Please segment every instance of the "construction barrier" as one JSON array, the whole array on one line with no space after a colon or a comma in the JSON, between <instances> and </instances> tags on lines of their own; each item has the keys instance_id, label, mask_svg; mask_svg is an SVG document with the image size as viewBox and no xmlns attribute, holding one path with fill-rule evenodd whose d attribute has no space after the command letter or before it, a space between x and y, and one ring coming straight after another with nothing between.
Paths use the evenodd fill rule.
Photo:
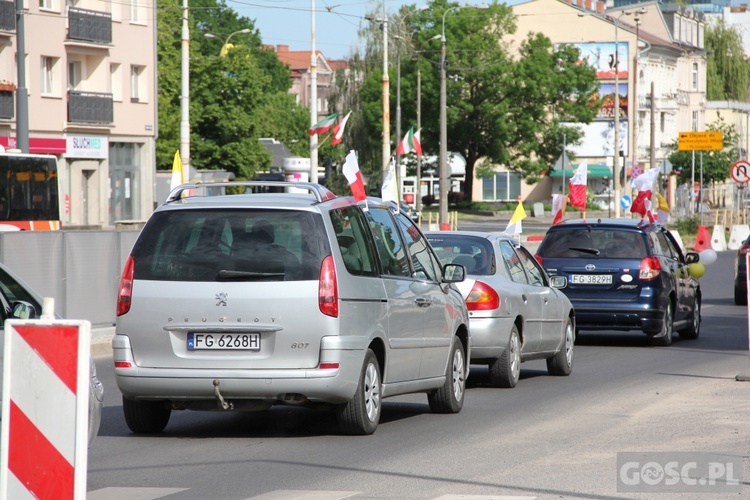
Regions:
<instances>
[{"instance_id":1,"label":"construction barrier","mask_svg":"<svg viewBox=\"0 0 750 500\"><path fill-rule=\"evenodd\" d=\"M68 500L86 498L88 400L90 327L89 321L54 320L52 299L45 298L41 320L9 320L5 321L4 381L4 401L2 413L2 454L0 458L0 499L34 498Z\"/></svg>"},{"instance_id":2,"label":"construction barrier","mask_svg":"<svg viewBox=\"0 0 750 500\"><path fill-rule=\"evenodd\" d=\"M716 251L725 251L727 248L725 236L725 229L723 225L715 225L713 229L712 237L711 242L711 248Z\"/></svg>"},{"instance_id":3,"label":"construction barrier","mask_svg":"<svg viewBox=\"0 0 750 500\"><path fill-rule=\"evenodd\" d=\"M728 249L733 250L739 249L750 234L750 227L746 224L737 224L732 227L730 234L729 240L727 245Z\"/></svg>"},{"instance_id":4,"label":"construction barrier","mask_svg":"<svg viewBox=\"0 0 750 500\"><path fill-rule=\"evenodd\" d=\"M699 252L705 249L710 248L710 237L707 226L699 226L699 227L694 246L695 251Z\"/></svg>"}]
</instances>

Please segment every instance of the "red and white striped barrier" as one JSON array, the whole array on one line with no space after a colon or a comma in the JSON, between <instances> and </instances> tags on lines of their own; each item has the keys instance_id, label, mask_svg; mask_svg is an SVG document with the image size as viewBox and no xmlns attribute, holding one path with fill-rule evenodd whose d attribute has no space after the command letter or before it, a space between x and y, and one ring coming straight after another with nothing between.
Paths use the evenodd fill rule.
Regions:
<instances>
[{"instance_id":1,"label":"red and white striped barrier","mask_svg":"<svg viewBox=\"0 0 750 500\"><path fill-rule=\"evenodd\" d=\"M42 319L38 320L8 320L5 324L4 364L3 369L2 453L0 465L0 499L84 499L86 495L88 399L90 340L90 323L86 321ZM46 298L42 318L55 317L47 313L49 303Z\"/></svg>"}]
</instances>

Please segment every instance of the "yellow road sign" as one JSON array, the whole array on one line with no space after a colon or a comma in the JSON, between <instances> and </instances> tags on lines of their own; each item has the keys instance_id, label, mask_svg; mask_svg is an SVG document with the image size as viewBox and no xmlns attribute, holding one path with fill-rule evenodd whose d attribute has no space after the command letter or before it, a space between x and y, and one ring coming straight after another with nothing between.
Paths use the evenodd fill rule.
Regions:
<instances>
[{"instance_id":1,"label":"yellow road sign","mask_svg":"<svg viewBox=\"0 0 750 500\"><path fill-rule=\"evenodd\" d=\"M708 131L706 132L680 132L678 135L679 139L678 146L678 151L698 151L723 150L723 133L720 131Z\"/></svg>"}]
</instances>

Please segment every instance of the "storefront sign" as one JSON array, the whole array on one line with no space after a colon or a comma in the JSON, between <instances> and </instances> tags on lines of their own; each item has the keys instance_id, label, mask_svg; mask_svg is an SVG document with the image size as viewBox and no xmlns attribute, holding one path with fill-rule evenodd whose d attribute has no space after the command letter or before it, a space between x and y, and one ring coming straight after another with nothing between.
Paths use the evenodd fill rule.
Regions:
<instances>
[{"instance_id":1,"label":"storefront sign","mask_svg":"<svg viewBox=\"0 0 750 500\"><path fill-rule=\"evenodd\" d=\"M108 159L108 137L84 136L67 136L67 147L66 156L70 158L87 158Z\"/></svg>"},{"instance_id":2,"label":"storefront sign","mask_svg":"<svg viewBox=\"0 0 750 500\"><path fill-rule=\"evenodd\" d=\"M66 143L65 139L59 138L39 138L31 137L29 140L29 153L36 154L47 154L58 155L65 154L66 150ZM4 136L0 136L0 145L7 150L10 149L15 149L18 147L16 137Z\"/></svg>"}]
</instances>

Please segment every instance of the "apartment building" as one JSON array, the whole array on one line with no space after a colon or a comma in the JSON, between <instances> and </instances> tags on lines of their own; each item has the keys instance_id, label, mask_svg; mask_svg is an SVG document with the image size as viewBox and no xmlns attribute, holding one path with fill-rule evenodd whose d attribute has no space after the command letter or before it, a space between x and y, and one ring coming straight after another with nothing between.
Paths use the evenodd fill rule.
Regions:
<instances>
[{"instance_id":1,"label":"apartment building","mask_svg":"<svg viewBox=\"0 0 750 500\"><path fill-rule=\"evenodd\" d=\"M65 202L61 220L63 227L88 226L113 227L118 221L146 219L152 211L154 204L155 140L157 133L156 53L155 28L157 11L153 0L126 0L122 2L94 0L24 0L24 85L28 90L28 120L29 152L51 154L58 158L60 196ZM16 124L15 93L12 87L3 90L2 82L18 85L18 36L14 2L0 0L0 145L7 149L16 147Z\"/></svg>"},{"instance_id":2,"label":"apartment building","mask_svg":"<svg viewBox=\"0 0 750 500\"><path fill-rule=\"evenodd\" d=\"M288 93L295 95L297 104L309 109L310 101L312 80L311 51L290 51L288 45L276 45L275 51L280 61L290 67L292 78L292 86ZM334 103L330 101L329 97L332 91L334 71L329 62L320 51L316 51L316 68L317 108L318 120L335 112Z\"/></svg>"}]
</instances>

